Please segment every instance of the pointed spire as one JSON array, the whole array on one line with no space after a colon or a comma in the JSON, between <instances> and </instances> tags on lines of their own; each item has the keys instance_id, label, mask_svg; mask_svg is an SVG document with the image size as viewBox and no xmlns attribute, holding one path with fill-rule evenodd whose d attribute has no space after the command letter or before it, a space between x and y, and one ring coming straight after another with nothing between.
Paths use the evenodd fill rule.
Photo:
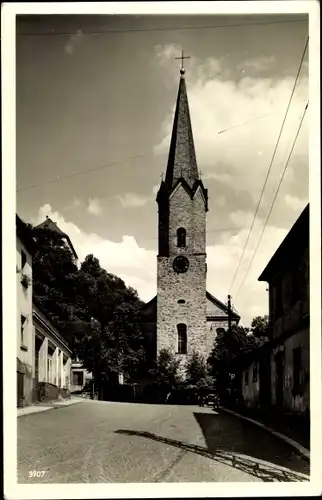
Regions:
<instances>
[{"instance_id":1,"label":"pointed spire","mask_svg":"<svg viewBox=\"0 0 322 500\"><path fill-rule=\"evenodd\" d=\"M182 177L192 187L195 181L199 179L192 131L185 79L185 70L181 66L180 75L180 80L173 127L168 162L165 181L170 190L177 180Z\"/></svg>"}]
</instances>

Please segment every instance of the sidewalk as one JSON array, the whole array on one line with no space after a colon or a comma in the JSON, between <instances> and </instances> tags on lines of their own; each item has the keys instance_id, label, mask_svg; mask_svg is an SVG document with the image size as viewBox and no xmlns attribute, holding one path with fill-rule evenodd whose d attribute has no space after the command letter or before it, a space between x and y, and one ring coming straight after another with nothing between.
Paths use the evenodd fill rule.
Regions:
<instances>
[{"instance_id":1,"label":"sidewalk","mask_svg":"<svg viewBox=\"0 0 322 500\"><path fill-rule=\"evenodd\" d=\"M71 397L70 399L50 401L36 404L17 409L17 417L19 417L30 414L40 412L71 405L84 402L84 398Z\"/></svg>"},{"instance_id":2,"label":"sidewalk","mask_svg":"<svg viewBox=\"0 0 322 500\"><path fill-rule=\"evenodd\" d=\"M248 410L242 410L238 409L234 410L221 406L220 409L235 416L246 420L261 427L272 434L286 442L298 450L301 455L310 460L310 435L309 428L304 428L303 423L301 426L298 419L293 416L284 415L279 415L268 413L265 414Z\"/></svg>"}]
</instances>

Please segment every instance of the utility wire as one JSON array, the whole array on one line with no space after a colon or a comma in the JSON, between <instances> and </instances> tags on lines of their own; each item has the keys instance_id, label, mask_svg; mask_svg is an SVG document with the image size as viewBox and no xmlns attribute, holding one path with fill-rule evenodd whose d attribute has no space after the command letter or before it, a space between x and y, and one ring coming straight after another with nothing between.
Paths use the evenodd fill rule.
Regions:
<instances>
[{"instance_id":1,"label":"utility wire","mask_svg":"<svg viewBox=\"0 0 322 500\"><path fill-rule=\"evenodd\" d=\"M230 293L240 268L241 263L245 254L246 248L248 244L260 206L266 186L276 154L276 153L288 114L295 90L299 77L302 67L303 63L309 40L308 36L305 46L300 63L291 94L286 110L279 134L273 153L272 157L266 176L261 192L259 200L257 205L252 223L250 227L249 231L243 250L242 254L239 261L234 275L229 289L229 293Z\"/></svg>"},{"instance_id":2,"label":"utility wire","mask_svg":"<svg viewBox=\"0 0 322 500\"><path fill-rule=\"evenodd\" d=\"M116 29L101 31L89 31L81 32L83 31L75 32L59 32L53 31L47 32L25 32L17 33L17 36L68 36L77 35L81 36L88 35L103 35L119 33L145 32L168 31L190 30L213 29L219 29L235 27L258 26L280 24L284 24L301 23L308 22L305 20L281 20L279 21L271 21L252 23L227 24L223 25L183 26L184 27L152 28L124 29Z\"/></svg>"},{"instance_id":3,"label":"utility wire","mask_svg":"<svg viewBox=\"0 0 322 500\"><path fill-rule=\"evenodd\" d=\"M113 162L107 164L92 168L80 171L64 176L58 176L54 179L49 180L45 181L35 184L24 187L16 190L18 192L20 192L47 184L58 182L61 180L72 178L81 175L83 175L89 172L99 171L100 170L122 164L140 158L148 156L147 154L143 154L134 156L124 160Z\"/></svg>"},{"instance_id":4,"label":"utility wire","mask_svg":"<svg viewBox=\"0 0 322 500\"><path fill-rule=\"evenodd\" d=\"M291 157L303 122L309 103L309 101L306 106L298 128L295 137L288 157L277 188L271 205L257 245L254 251L249 265L245 275L241 284L235 296L235 300L238 296L240 291L243 286L248 275L255 257L263 236L266 227L271 214L272 210L274 206L282 183Z\"/></svg>"},{"instance_id":5,"label":"utility wire","mask_svg":"<svg viewBox=\"0 0 322 500\"><path fill-rule=\"evenodd\" d=\"M242 126L251 122L259 119L269 115L271 115L274 113L267 113L257 117L253 118L242 123L238 125L230 127L226 129L224 129L218 132L218 134L220 134Z\"/></svg>"}]
</instances>

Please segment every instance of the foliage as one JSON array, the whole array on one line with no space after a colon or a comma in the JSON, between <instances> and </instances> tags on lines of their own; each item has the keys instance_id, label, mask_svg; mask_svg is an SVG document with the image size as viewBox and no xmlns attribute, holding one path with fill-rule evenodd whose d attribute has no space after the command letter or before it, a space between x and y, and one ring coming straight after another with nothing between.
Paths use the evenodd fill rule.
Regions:
<instances>
[{"instance_id":1,"label":"foliage","mask_svg":"<svg viewBox=\"0 0 322 500\"><path fill-rule=\"evenodd\" d=\"M60 321L67 321L70 319L71 309L74 305L76 293L74 285L78 270L73 260L72 254L69 249L64 243L60 235L48 229L39 229L35 228L32 230L33 236L37 242L37 248L33 258L33 293L37 303L41 308L49 317L57 327Z\"/></svg>"},{"instance_id":2,"label":"foliage","mask_svg":"<svg viewBox=\"0 0 322 500\"><path fill-rule=\"evenodd\" d=\"M258 316L253 319L251 325L251 331L253 335L257 338L263 338L263 339L268 337L268 327L269 329L268 322L268 316L266 315L264 316Z\"/></svg>"},{"instance_id":3,"label":"foliage","mask_svg":"<svg viewBox=\"0 0 322 500\"><path fill-rule=\"evenodd\" d=\"M94 374L95 378L101 380L115 378L120 371L127 377L133 376L144 356L138 313L141 303L135 290L126 286L123 280L101 268L99 260L92 255L87 255L79 270L74 262L73 256L59 233L50 230L33 228L33 235L37 241L37 250L33 260L34 294L35 301L65 336L78 358L82 360L83 366Z\"/></svg>"},{"instance_id":4,"label":"foliage","mask_svg":"<svg viewBox=\"0 0 322 500\"><path fill-rule=\"evenodd\" d=\"M188 359L186 369L186 387L190 389L201 390L213 390L213 378L209 375L206 363L203 357L197 352L193 352L191 356Z\"/></svg>"},{"instance_id":5,"label":"foliage","mask_svg":"<svg viewBox=\"0 0 322 500\"><path fill-rule=\"evenodd\" d=\"M155 363L155 366L150 372L153 377L156 384L160 386L161 390L168 392L175 389L179 387L182 382L182 377L180 371L180 359L177 359L171 352L166 349L161 350Z\"/></svg>"},{"instance_id":6,"label":"foliage","mask_svg":"<svg viewBox=\"0 0 322 500\"><path fill-rule=\"evenodd\" d=\"M211 368L211 372L215 379L218 392L221 396L228 389L232 390L234 383L234 362L237 357L245 353L251 352L261 346L267 339L267 337L257 336L264 331L265 320L260 321L259 317L253 320L251 329L233 325L230 332L223 329L217 329L217 335L215 340L214 347L209 357L208 362ZM255 330L256 335L252 332Z\"/></svg>"}]
</instances>

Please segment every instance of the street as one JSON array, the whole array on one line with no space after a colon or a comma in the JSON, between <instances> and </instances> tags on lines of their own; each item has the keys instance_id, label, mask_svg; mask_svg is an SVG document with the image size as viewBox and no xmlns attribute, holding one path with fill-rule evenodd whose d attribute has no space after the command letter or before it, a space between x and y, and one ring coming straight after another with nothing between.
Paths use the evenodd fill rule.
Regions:
<instances>
[{"instance_id":1,"label":"street","mask_svg":"<svg viewBox=\"0 0 322 500\"><path fill-rule=\"evenodd\" d=\"M85 400L79 404L25 416L18 418L18 483L43 483L174 482L303 481L308 480L309 464L288 445L260 428L226 413L196 406L149 405ZM43 471L40 477L29 477L29 471Z\"/></svg>"}]
</instances>

